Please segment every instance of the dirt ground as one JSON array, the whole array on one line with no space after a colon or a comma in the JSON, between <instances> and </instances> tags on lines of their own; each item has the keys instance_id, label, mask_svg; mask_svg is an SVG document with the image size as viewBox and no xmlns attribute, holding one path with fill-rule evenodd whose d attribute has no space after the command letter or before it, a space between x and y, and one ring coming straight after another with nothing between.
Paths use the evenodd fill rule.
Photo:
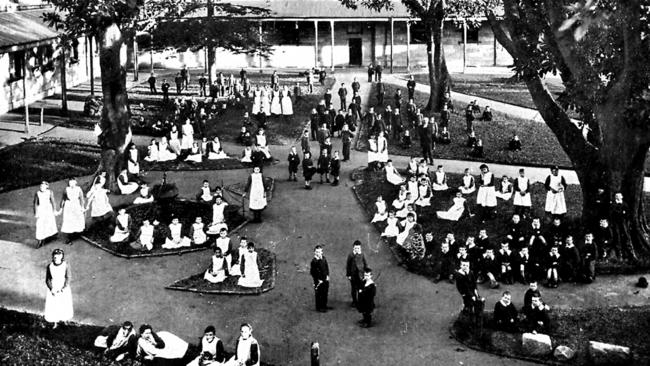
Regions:
<instances>
[{"instance_id":1,"label":"dirt ground","mask_svg":"<svg viewBox=\"0 0 650 366\"><path fill-rule=\"evenodd\" d=\"M523 365L527 363L471 351L450 338L448 328L462 305L455 288L447 283L435 284L398 266L354 197L348 175L353 169L365 164L366 153L354 152L352 161L342 165L342 184L337 187L315 183L312 191L303 190L303 182L287 182L286 147L274 147L272 151L282 162L265 169L265 174L277 178L272 203L263 213L264 223L247 225L240 234L277 254L278 275L275 289L260 296L212 296L165 290L166 285L206 268L209 262L209 252L191 253L183 256L126 260L112 256L81 241L65 247L61 238L36 251L31 203L35 187L0 194L0 245L4 253L0 260L0 306L40 313L43 309L45 290L45 267L54 248L62 247L71 266L76 321L98 324L115 324L127 319L137 324L150 323L157 329L171 331L189 342L196 342L207 324L215 325L227 348L233 348L240 322L250 322L261 345L262 360L279 365L308 365L310 342L317 341L321 346L321 365ZM589 286L563 286L554 291L542 290L545 301L553 306L589 307L610 304L647 304L650 291L634 292L634 277L601 278ZM345 277L345 260L355 239L361 240L369 264L374 271L378 288L375 328L358 328L359 313L350 307L349 286ZM335 309L327 313L314 312L314 300L309 265L315 244L324 245L331 272L330 303ZM178 185L181 197L192 198L203 179L230 184L245 181L247 170L208 172L169 172L168 179ZM525 287L516 285L504 288L512 291L516 304L520 305ZM501 292L482 290L491 308ZM151 172L146 178L152 182L160 180L161 172ZM59 195L63 188L63 182L55 182L51 187ZM335 149L340 148L340 140L335 139ZM407 161L396 159L402 167Z\"/></svg>"}]
</instances>

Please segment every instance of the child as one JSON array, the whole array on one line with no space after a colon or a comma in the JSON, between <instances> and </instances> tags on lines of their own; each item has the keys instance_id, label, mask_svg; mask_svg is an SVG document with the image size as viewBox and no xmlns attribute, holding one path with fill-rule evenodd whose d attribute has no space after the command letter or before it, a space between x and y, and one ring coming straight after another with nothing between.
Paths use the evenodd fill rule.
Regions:
<instances>
[{"instance_id":1,"label":"child","mask_svg":"<svg viewBox=\"0 0 650 366\"><path fill-rule=\"evenodd\" d=\"M409 129L405 129L403 135L403 139L402 144L403 142L403 147L408 149L409 148L411 147L412 143Z\"/></svg>"},{"instance_id":2,"label":"child","mask_svg":"<svg viewBox=\"0 0 650 366\"><path fill-rule=\"evenodd\" d=\"M116 243L128 241L130 234L131 218L129 214L126 213L126 209L121 208L118 212L116 219L116 223L113 235L109 239L111 242Z\"/></svg>"},{"instance_id":3,"label":"child","mask_svg":"<svg viewBox=\"0 0 650 366\"><path fill-rule=\"evenodd\" d=\"M260 277L259 271L258 260L258 254L255 250L255 247L253 243L247 243L247 251L242 255L241 260L240 266L241 270L241 276L238 281L238 285L244 287L253 288L260 287L263 282Z\"/></svg>"},{"instance_id":4,"label":"child","mask_svg":"<svg viewBox=\"0 0 650 366\"><path fill-rule=\"evenodd\" d=\"M512 185L509 180L507 176L503 176L500 185L498 192L496 192L496 197L498 198L506 201L510 199L512 195Z\"/></svg>"},{"instance_id":5,"label":"child","mask_svg":"<svg viewBox=\"0 0 650 366\"><path fill-rule=\"evenodd\" d=\"M559 280L558 272L560 265L560 255L557 246L553 246L547 256L546 267L546 272L547 286L553 288L557 288Z\"/></svg>"},{"instance_id":6,"label":"child","mask_svg":"<svg viewBox=\"0 0 650 366\"><path fill-rule=\"evenodd\" d=\"M386 220L387 225L381 235L381 236L390 238L395 237L398 235L399 231L398 224L399 220L396 216L395 213L396 214L395 210L390 210L388 214L388 216Z\"/></svg>"},{"instance_id":7,"label":"child","mask_svg":"<svg viewBox=\"0 0 650 366\"><path fill-rule=\"evenodd\" d=\"M140 195L134 199L133 205L134 204L141 204L150 203L154 201L154 198L150 191L149 187L145 184L141 185L141 186L139 191Z\"/></svg>"},{"instance_id":8,"label":"child","mask_svg":"<svg viewBox=\"0 0 650 366\"><path fill-rule=\"evenodd\" d=\"M464 195L467 195L472 193L476 190L474 177L470 174L470 170L471 169L467 168L464 171L464 175L462 179L462 186L459 187L460 192Z\"/></svg>"},{"instance_id":9,"label":"child","mask_svg":"<svg viewBox=\"0 0 650 366\"><path fill-rule=\"evenodd\" d=\"M440 132L440 136L439 140L441 144L450 144L451 142L450 134L446 127L443 127L441 134Z\"/></svg>"},{"instance_id":10,"label":"child","mask_svg":"<svg viewBox=\"0 0 650 366\"><path fill-rule=\"evenodd\" d=\"M303 154L310 152L310 141L309 130L307 129L303 131L303 134L301 138L301 147Z\"/></svg>"},{"instance_id":11,"label":"child","mask_svg":"<svg viewBox=\"0 0 650 366\"><path fill-rule=\"evenodd\" d=\"M311 185L311 181L314 174L316 170L313 166L313 162L311 158L311 153L308 151L304 153L302 165L303 171L303 176L305 180L305 189L310 190L312 189Z\"/></svg>"},{"instance_id":12,"label":"child","mask_svg":"<svg viewBox=\"0 0 650 366\"><path fill-rule=\"evenodd\" d=\"M339 184L340 172L340 162L339 153L338 151L334 151L333 156L330 162L330 170L329 172L333 179L332 186L336 186Z\"/></svg>"},{"instance_id":13,"label":"child","mask_svg":"<svg viewBox=\"0 0 650 366\"><path fill-rule=\"evenodd\" d=\"M295 146L292 146L289 153L288 158L289 181L297 181L297 179L296 175L298 171L298 168L300 164L300 159L296 151L296 150Z\"/></svg>"},{"instance_id":14,"label":"child","mask_svg":"<svg viewBox=\"0 0 650 366\"><path fill-rule=\"evenodd\" d=\"M393 165L392 160L388 160L386 166L384 167L386 174L386 178L388 182L394 185L398 186L403 184L404 180L401 176L397 170Z\"/></svg>"},{"instance_id":15,"label":"child","mask_svg":"<svg viewBox=\"0 0 650 366\"><path fill-rule=\"evenodd\" d=\"M219 233L219 237L216 240L216 247L220 248L226 260L227 266L228 271L230 271L232 262L232 257L230 243L230 238L228 237L228 233L226 229L222 228Z\"/></svg>"},{"instance_id":16,"label":"child","mask_svg":"<svg viewBox=\"0 0 650 366\"><path fill-rule=\"evenodd\" d=\"M401 230L398 235L397 233L396 241L401 247L406 240L410 231L416 224L415 215L412 213L408 213L405 220L403 220L401 224L400 222Z\"/></svg>"},{"instance_id":17,"label":"child","mask_svg":"<svg viewBox=\"0 0 650 366\"><path fill-rule=\"evenodd\" d=\"M386 220L388 216L386 203L381 195L379 195L375 203L377 210L371 221L371 223L379 222L384 221Z\"/></svg>"},{"instance_id":18,"label":"child","mask_svg":"<svg viewBox=\"0 0 650 366\"><path fill-rule=\"evenodd\" d=\"M143 250L145 249L150 252L153 248L154 236L154 226L150 225L150 220L144 219L139 231L137 243L141 245Z\"/></svg>"},{"instance_id":19,"label":"child","mask_svg":"<svg viewBox=\"0 0 650 366\"><path fill-rule=\"evenodd\" d=\"M225 209L229 204L224 201L220 195L219 196L215 196L215 200L212 206L212 220L208 230L208 234L215 234L219 233L223 229L229 229L225 221L225 217L224 213Z\"/></svg>"},{"instance_id":20,"label":"child","mask_svg":"<svg viewBox=\"0 0 650 366\"><path fill-rule=\"evenodd\" d=\"M514 196L513 203L515 212L525 219L530 215L531 207L532 205L530 191L530 183L529 179L525 176L525 172L523 168L519 170L519 175L514 181L513 186Z\"/></svg>"},{"instance_id":21,"label":"child","mask_svg":"<svg viewBox=\"0 0 650 366\"><path fill-rule=\"evenodd\" d=\"M202 217L198 216L200 217L196 217L195 222L192 226L190 232L190 236L194 245L202 245L207 241L207 237L204 229L204 225L202 221Z\"/></svg>"},{"instance_id":22,"label":"child","mask_svg":"<svg viewBox=\"0 0 650 366\"><path fill-rule=\"evenodd\" d=\"M500 276L500 280L506 284L512 284L514 281L514 276L512 263L513 253L509 248L509 244L506 242L501 243L501 248L497 253L497 258L501 268Z\"/></svg>"},{"instance_id":23,"label":"child","mask_svg":"<svg viewBox=\"0 0 650 366\"><path fill-rule=\"evenodd\" d=\"M182 247L187 247L191 246L191 242L190 238L182 235L182 225L176 216L169 225L169 235L162 246L165 249L174 249Z\"/></svg>"},{"instance_id":24,"label":"child","mask_svg":"<svg viewBox=\"0 0 650 366\"><path fill-rule=\"evenodd\" d=\"M458 221L463 215L467 207L468 210L467 204L465 198L463 198L462 194L459 190L453 200L453 205L446 211L437 211L436 214L438 218L443 220Z\"/></svg>"},{"instance_id":25,"label":"child","mask_svg":"<svg viewBox=\"0 0 650 366\"><path fill-rule=\"evenodd\" d=\"M239 247L234 254L236 258L233 258L231 267L229 272L231 276L241 276L242 272L241 271L241 265L242 257L247 250L247 239L244 235L240 239Z\"/></svg>"},{"instance_id":26,"label":"child","mask_svg":"<svg viewBox=\"0 0 650 366\"><path fill-rule=\"evenodd\" d=\"M318 159L317 166L318 172L320 175L320 183L323 184L323 177L325 174L326 182L330 183L329 175L330 163L330 158L326 149L323 149L319 158Z\"/></svg>"},{"instance_id":27,"label":"child","mask_svg":"<svg viewBox=\"0 0 650 366\"><path fill-rule=\"evenodd\" d=\"M432 192L430 188L425 179L420 179L418 186L418 197L414 204L420 207L427 207L431 205Z\"/></svg>"},{"instance_id":28,"label":"child","mask_svg":"<svg viewBox=\"0 0 650 366\"><path fill-rule=\"evenodd\" d=\"M482 139L478 139L470 155L477 158L483 158L484 156L484 150L483 143Z\"/></svg>"},{"instance_id":29,"label":"child","mask_svg":"<svg viewBox=\"0 0 650 366\"><path fill-rule=\"evenodd\" d=\"M204 279L212 283L218 283L222 282L226 279L228 275L228 271L225 259L220 248L216 247L214 250L214 254L211 258L212 263L204 275Z\"/></svg>"},{"instance_id":30,"label":"child","mask_svg":"<svg viewBox=\"0 0 650 366\"><path fill-rule=\"evenodd\" d=\"M151 143L148 147L148 153L146 157L143 159L149 162L157 162L159 159L159 148L157 143L155 139L151 139Z\"/></svg>"},{"instance_id":31,"label":"child","mask_svg":"<svg viewBox=\"0 0 650 366\"><path fill-rule=\"evenodd\" d=\"M446 173L444 172L443 167L442 165L438 165L437 168L436 172L434 173L433 182L432 186L434 191L444 191L448 190L447 179Z\"/></svg>"}]
</instances>

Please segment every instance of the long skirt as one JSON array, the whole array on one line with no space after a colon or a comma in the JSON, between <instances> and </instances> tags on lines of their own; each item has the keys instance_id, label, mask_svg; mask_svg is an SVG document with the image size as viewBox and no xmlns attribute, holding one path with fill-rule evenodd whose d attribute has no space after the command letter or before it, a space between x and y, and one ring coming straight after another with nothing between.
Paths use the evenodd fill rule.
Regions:
<instances>
[{"instance_id":1,"label":"long skirt","mask_svg":"<svg viewBox=\"0 0 650 366\"><path fill-rule=\"evenodd\" d=\"M496 207L497 205L496 194L495 190L493 186L483 186L479 188L477 196L477 204L484 207Z\"/></svg>"},{"instance_id":2,"label":"long skirt","mask_svg":"<svg viewBox=\"0 0 650 366\"><path fill-rule=\"evenodd\" d=\"M55 235L58 231L54 211L50 203L48 202L37 207L36 226L36 235L35 233L36 240L43 240Z\"/></svg>"},{"instance_id":3,"label":"long skirt","mask_svg":"<svg viewBox=\"0 0 650 366\"><path fill-rule=\"evenodd\" d=\"M83 209L80 204L76 199L75 201L67 201L64 206L63 210L62 219L61 232L66 233L76 233L83 232L85 228L85 217Z\"/></svg>"},{"instance_id":4,"label":"long skirt","mask_svg":"<svg viewBox=\"0 0 650 366\"><path fill-rule=\"evenodd\" d=\"M555 215L561 215L566 213L567 211L564 194L563 192L554 193L548 190L547 194L545 206L545 211Z\"/></svg>"},{"instance_id":5,"label":"long skirt","mask_svg":"<svg viewBox=\"0 0 650 366\"><path fill-rule=\"evenodd\" d=\"M530 193L527 192L526 194L522 195L518 192L515 192L514 195L513 204L516 206L523 206L530 207L532 206L531 197Z\"/></svg>"},{"instance_id":6,"label":"long skirt","mask_svg":"<svg viewBox=\"0 0 650 366\"><path fill-rule=\"evenodd\" d=\"M67 321L73 319L73 303L71 290L69 286L66 286L62 291L54 295L48 289L46 296L44 315L45 320L52 323L62 321Z\"/></svg>"}]
</instances>

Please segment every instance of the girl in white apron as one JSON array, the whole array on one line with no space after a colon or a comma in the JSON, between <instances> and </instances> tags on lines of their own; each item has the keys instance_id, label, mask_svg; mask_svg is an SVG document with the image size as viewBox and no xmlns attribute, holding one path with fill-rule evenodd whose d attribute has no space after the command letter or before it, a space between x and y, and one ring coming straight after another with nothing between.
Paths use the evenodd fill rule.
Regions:
<instances>
[{"instance_id":1,"label":"girl in white apron","mask_svg":"<svg viewBox=\"0 0 650 366\"><path fill-rule=\"evenodd\" d=\"M70 287L70 273L68 265L64 258L64 252L60 249L55 249L52 254L52 262L46 267L46 283L47 289L44 313L45 322L53 323L53 328L57 328L59 323L71 320L73 316L73 304L72 295Z\"/></svg>"},{"instance_id":2,"label":"girl in white apron","mask_svg":"<svg viewBox=\"0 0 650 366\"><path fill-rule=\"evenodd\" d=\"M54 210L55 204L53 195L49 188L49 182L42 182L39 189L36 193L33 201L34 213L36 220L36 232L35 236L38 243L39 249L42 245L44 240L56 235L58 232L55 215L59 214Z\"/></svg>"},{"instance_id":3,"label":"girl in white apron","mask_svg":"<svg viewBox=\"0 0 650 366\"><path fill-rule=\"evenodd\" d=\"M66 244L71 244L81 232L83 232L85 228L85 224L84 195L75 178L71 178L68 183L68 187L65 189L61 204L63 215L62 219L61 232L68 234Z\"/></svg>"}]
</instances>

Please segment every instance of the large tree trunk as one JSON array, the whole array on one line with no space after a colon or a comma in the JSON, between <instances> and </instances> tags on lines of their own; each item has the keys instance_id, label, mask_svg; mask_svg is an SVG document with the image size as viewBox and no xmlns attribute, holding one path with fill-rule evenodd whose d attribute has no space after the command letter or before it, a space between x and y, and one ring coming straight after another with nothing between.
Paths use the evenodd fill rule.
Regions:
<instances>
[{"instance_id":1,"label":"large tree trunk","mask_svg":"<svg viewBox=\"0 0 650 366\"><path fill-rule=\"evenodd\" d=\"M442 108L445 93L450 90L450 76L446 64L444 53L444 49L442 45L442 37L444 26L444 13L442 17L437 16L431 21L426 23L425 27L427 43L427 57L429 76L430 94L428 103L425 109L430 112L439 112Z\"/></svg>"},{"instance_id":2,"label":"large tree trunk","mask_svg":"<svg viewBox=\"0 0 650 366\"><path fill-rule=\"evenodd\" d=\"M126 49L122 33L117 24L113 23L102 31L98 36L100 56L100 62L103 102L104 103L100 122L102 132L97 139L100 146L102 158L99 170L107 172L107 185L114 191L117 176L120 172L124 164L124 152L132 137L129 120L128 103L126 84Z\"/></svg>"}]
</instances>

